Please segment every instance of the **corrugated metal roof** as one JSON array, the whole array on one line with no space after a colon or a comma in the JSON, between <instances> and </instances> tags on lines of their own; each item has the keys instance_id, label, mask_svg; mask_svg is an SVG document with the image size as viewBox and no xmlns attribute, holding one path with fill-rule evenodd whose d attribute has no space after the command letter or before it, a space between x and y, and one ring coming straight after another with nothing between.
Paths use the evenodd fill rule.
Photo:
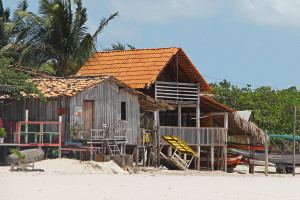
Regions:
<instances>
[{"instance_id":1,"label":"corrugated metal roof","mask_svg":"<svg viewBox=\"0 0 300 200\"><path fill-rule=\"evenodd\" d=\"M209 85L200 74L181 48L177 48L172 47L172 48L141 49L119 51L103 52L98 52L93 55L77 73L77 75L85 76L98 75L107 75L116 77L119 80L129 85L131 88L142 89L154 83L161 71L165 68L175 55L178 55L180 65L183 71L190 77L191 81L200 83L201 90L205 91L209 90Z\"/></svg>"}]
</instances>

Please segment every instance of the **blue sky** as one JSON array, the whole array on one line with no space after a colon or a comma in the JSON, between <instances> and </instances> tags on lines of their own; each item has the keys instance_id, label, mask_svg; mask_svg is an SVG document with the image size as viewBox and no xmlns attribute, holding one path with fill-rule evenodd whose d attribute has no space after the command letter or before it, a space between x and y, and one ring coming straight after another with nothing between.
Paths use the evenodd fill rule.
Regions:
<instances>
[{"instance_id":1,"label":"blue sky","mask_svg":"<svg viewBox=\"0 0 300 200\"><path fill-rule=\"evenodd\" d=\"M111 43L118 41L131 44L138 48L167 47L182 47L209 82L214 82L220 79L227 79L241 86L248 84L256 86L268 85L277 88L286 88L294 85L300 87L300 0L150 0L83 0L84 5L88 8L88 25L91 31L95 29L101 18L107 16L115 11L119 11L119 17L112 21L99 38L98 47L109 47ZM38 5L37 0L29 0L30 10L36 11ZM18 1L10 0L4 0L4 5L14 8Z\"/></svg>"}]
</instances>

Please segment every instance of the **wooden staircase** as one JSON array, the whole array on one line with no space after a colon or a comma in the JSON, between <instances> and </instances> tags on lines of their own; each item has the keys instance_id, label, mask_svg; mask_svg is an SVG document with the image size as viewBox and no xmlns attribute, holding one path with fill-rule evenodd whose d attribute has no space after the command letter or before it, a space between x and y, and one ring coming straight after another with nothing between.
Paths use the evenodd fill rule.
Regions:
<instances>
[{"instance_id":1,"label":"wooden staircase","mask_svg":"<svg viewBox=\"0 0 300 200\"><path fill-rule=\"evenodd\" d=\"M121 153L121 152L116 140L106 140L105 143L106 141L106 145L109 151L109 154L113 156L116 155L120 155Z\"/></svg>"}]
</instances>

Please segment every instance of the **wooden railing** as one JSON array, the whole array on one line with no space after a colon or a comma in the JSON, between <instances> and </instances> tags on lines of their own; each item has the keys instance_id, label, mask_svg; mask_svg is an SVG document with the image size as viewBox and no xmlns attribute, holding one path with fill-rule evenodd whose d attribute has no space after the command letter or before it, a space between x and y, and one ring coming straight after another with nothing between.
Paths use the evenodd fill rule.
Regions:
<instances>
[{"instance_id":1,"label":"wooden railing","mask_svg":"<svg viewBox=\"0 0 300 200\"><path fill-rule=\"evenodd\" d=\"M29 121L19 121L16 125L16 132L14 135L14 143L18 144L21 146L61 146L62 138L62 123L60 122L47 121L39 122L33 121L35 122Z\"/></svg>"},{"instance_id":2,"label":"wooden railing","mask_svg":"<svg viewBox=\"0 0 300 200\"><path fill-rule=\"evenodd\" d=\"M200 127L202 128L192 127L184 127L164 126L160 126L159 128L159 132L160 136L169 135L178 136L188 144L190 145L194 145L211 146L211 145L218 146L224 146L226 141L227 129L223 128L206 128Z\"/></svg>"},{"instance_id":3,"label":"wooden railing","mask_svg":"<svg viewBox=\"0 0 300 200\"><path fill-rule=\"evenodd\" d=\"M199 89L199 85L194 83L186 83L170 82L156 81L155 84L155 95L157 100L162 100L181 101L193 101L197 102L199 99L199 93L200 93Z\"/></svg>"},{"instance_id":4,"label":"wooden railing","mask_svg":"<svg viewBox=\"0 0 300 200\"><path fill-rule=\"evenodd\" d=\"M91 140L103 140L107 139L116 140L120 140L127 141L127 134L129 131L129 129L125 129L125 128L123 129L119 129L111 131L112 130L98 129L91 129L90 132L91 135L90 136Z\"/></svg>"}]
</instances>

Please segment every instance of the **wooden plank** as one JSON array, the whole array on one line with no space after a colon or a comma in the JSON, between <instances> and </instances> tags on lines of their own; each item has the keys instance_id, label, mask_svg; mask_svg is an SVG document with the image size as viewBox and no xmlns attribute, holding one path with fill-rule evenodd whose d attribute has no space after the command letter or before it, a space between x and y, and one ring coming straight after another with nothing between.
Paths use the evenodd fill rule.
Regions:
<instances>
[{"instance_id":1,"label":"wooden plank","mask_svg":"<svg viewBox=\"0 0 300 200\"><path fill-rule=\"evenodd\" d=\"M185 85L198 87L198 84L196 83L188 83L174 82L170 82L160 81L156 81L157 86L158 85L160 84L173 85Z\"/></svg>"},{"instance_id":2,"label":"wooden plank","mask_svg":"<svg viewBox=\"0 0 300 200\"><path fill-rule=\"evenodd\" d=\"M157 90L161 88L170 89L175 89L178 90L176 89L181 90L185 90L198 91L198 88L189 87L177 86L161 86L160 85L156 86L156 88Z\"/></svg>"}]
</instances>

